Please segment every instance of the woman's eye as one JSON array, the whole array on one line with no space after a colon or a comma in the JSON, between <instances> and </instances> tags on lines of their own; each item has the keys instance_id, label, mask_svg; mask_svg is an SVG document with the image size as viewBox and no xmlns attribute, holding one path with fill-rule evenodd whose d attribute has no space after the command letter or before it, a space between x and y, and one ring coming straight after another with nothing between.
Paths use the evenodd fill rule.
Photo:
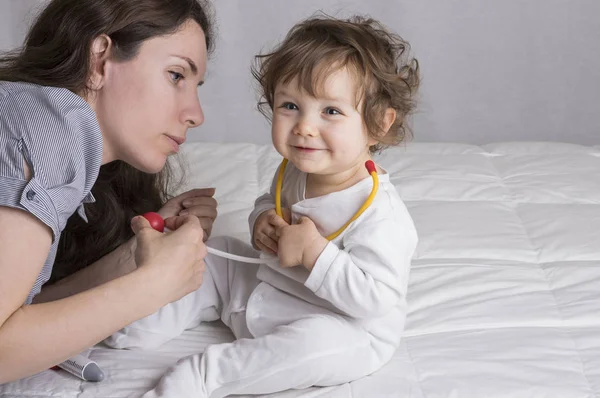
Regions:
<instances>
[{"instance_id":1,"label":"woman's eye","mask_svg":"<svg viewBox=\"0 0 600 398\"><path fill-rule=\"evenodd\" d=\"M329 115L340 115L341 113L340 111L334 108L326 108L325 111L326 114Z\"/></svg>"},{"instance_id":2,"label":"woman's eye","mask_svg":"<svg viewBox=\"0 0 600 398\"><path fill-rule=\"evenodd\" d=\"M175 83L176 83L183 79L183 75L181 73L169 71L170 76L172 81Z\"/></svg>"},{"instance_id":3,"label":"woman's eye","mask_svg":"<svg viewBox=\"0 0 600 398\"><path fill-rule=\"evenodd\" d=\"M283 104L282 103L281 108L289 110L296 110L298 109L296 105L292 103L288 102L287 102Z\"/></svg>"}]
</instances>

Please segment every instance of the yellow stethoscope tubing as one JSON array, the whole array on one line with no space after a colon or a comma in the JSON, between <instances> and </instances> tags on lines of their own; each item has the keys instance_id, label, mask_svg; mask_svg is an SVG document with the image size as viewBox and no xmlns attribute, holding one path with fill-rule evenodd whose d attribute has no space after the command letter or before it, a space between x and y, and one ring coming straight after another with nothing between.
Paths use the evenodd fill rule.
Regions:
<instances>
[{"instance_id":1,"label":"yellow stethoscope tubing","mask_svg":"<svg viewBox=\"0 0 600 398\"><path fill-rule=\"evenodd\" d=\"M326 239L330 241L335 239L337 237L353 222L360 217L365 210L371 205L378 191L379 181L377 172L373 162L370 160L365 163L365 166L369 172L373 180L373 187L368 197L356 213L339 229L335 232L327 236ZM276 214L283 218L281 206L281 192L283 184L283 179L286 166L289 160L284 158L280 166L277 179L275 197Z\"/></svg>"}]
</instances>

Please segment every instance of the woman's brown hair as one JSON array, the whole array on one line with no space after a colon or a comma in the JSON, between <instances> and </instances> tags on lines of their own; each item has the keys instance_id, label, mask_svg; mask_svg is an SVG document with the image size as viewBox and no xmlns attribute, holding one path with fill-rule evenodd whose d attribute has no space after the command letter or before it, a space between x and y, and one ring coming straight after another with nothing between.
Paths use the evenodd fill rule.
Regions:
<instances>
[{"instance_id":1,"label":"woman's brown hair","mask_svg":"<svg viewBox=\"0 0 600 398\"><path fill-rule=\"evenodd\" d=\"M28 82L41 85L65 88L84 97L88 91L88 80L90 69L90 47L93 40L103 33L111 38L114 48L113 57L124 62L135 57L142 43L148 39L173 33L186 21L192 20L199 24L205 33L207 50L211 51L213 46L213 25L208 4L201 0L52 0L41 12L32 26L22 48L0 55L0 80ZM97 202L85 206L89 223L85 223L76 213L70 218L62 234L50 282L59 280L94 262L120 245L133 236L130 226L130 220L133 216L147 211L156 210L167 200L172 180L172 170L169 164L158 174L145 174L120 160L102 166L97 181L92 190Z\"/></svg>"},{"instance_id":2,"label":"woman's brown hair","mask_svg":"<svg viewBox=\"0 0 600 398\"><path fill-rule=\"evenodd\" d=\"M252 72L260 87L262 98L258 105L259 110L269 119L273 110L276 85L281 83L286 84L296 78L300 88L313 96L318 93L325 78L331 73L346 66L353 73L358 86L359 94L355 104L362 104L360 111L369 135L380 143L371 148L372 153L390 145L395 145L403 141L411 133L406 123L407 116L415 109L415 95L419 85L419 68L417 60L408 56L409 44L397 35L390 32L380 23L370 18L355 16L346 20L336 19L325 15L310 18L295 25L283 41L272 52L256 56ZM386 134L384 131L383 116L388 108L393 108L398 116Z\"/></svg>"}]
</instances>

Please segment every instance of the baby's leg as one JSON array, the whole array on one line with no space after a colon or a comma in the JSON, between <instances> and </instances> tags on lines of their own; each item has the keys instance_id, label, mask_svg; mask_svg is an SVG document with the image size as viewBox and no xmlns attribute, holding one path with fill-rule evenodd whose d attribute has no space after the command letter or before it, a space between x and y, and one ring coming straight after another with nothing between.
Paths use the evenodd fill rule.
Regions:
<instances>
[{"instance_id":1,"label":"baby's leg","mask_svg":"<svg viewBox=\"0 0 600 398\"><path fill-rule=\"evenodd\" d=\"M205 259L207 265L200 288L177 301L168 304L153 314L139 320L120 330L105 340L106 345L116 348L155 348L182 334L184 330L193 328L205 321L213 321L221 318L227 326L231 328L236 337L249 337L245 321L245 306L252 291L258 283L256 276L258 265L241 263L208 254ZM207 244L220 250L251 257L258 257L256 251L249 246L238 240L226 237L220 237L209 240Z\"/></svg>"},{"instance_id":2,"label":"baby's leg","mask_svg":"<svg viewBox=\"0 0 600 398\"><path fill-rule=\"evenodd\" d=\"M217 398L237 394L266 394L291 389L299 389L314 386L330 386L352 381L370 374L380 368L391 356L393 348L379 350L372 345L379 346L365 331L346 322L343 318L334 315L306 318L276 328L273 333L254 339L242 339L231 343L209 346L204 354L183 358L164 375L155 389L145 394L144 397L204 397Z\"/></svg>"}]
</instances>

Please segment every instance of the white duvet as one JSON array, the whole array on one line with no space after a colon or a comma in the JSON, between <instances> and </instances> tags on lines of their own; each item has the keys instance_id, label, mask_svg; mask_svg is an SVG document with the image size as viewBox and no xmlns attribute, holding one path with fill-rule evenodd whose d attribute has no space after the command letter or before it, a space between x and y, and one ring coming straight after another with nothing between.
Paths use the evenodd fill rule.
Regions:
<instances>
[{"instance_id":1,"label":"white duvet","mask_svg":"<svg viewBox=\"0 0 600 398\"><path fill-rule=\"evenodd\" d=\"M559 398L600 397L600 148L554 143L530 143L520 142L475 146L458 144L418 143L387 150L378 160L391 174L392 180L414 219L420 240L413 262L408 298L410 310L402 346L388 365L369 377L338 387L283 392L276 397L307 397L514 398L554 397ZM83 382L65 372L46 371L32 377L0 386L0 397L135 397L154 386L161 374L181 356L201 352L207 345L231 340L233 335L219 322L190 331L156 351L122 351L96 346L87 354L102 367L107 377L100 383ZM216 186L220 213L212 234L249 239L246 220L255 198L267 189L280 158L268 145L199 143L186 145L184 153L188 166L187 187Z\"/></svg>"}]
</instances>

